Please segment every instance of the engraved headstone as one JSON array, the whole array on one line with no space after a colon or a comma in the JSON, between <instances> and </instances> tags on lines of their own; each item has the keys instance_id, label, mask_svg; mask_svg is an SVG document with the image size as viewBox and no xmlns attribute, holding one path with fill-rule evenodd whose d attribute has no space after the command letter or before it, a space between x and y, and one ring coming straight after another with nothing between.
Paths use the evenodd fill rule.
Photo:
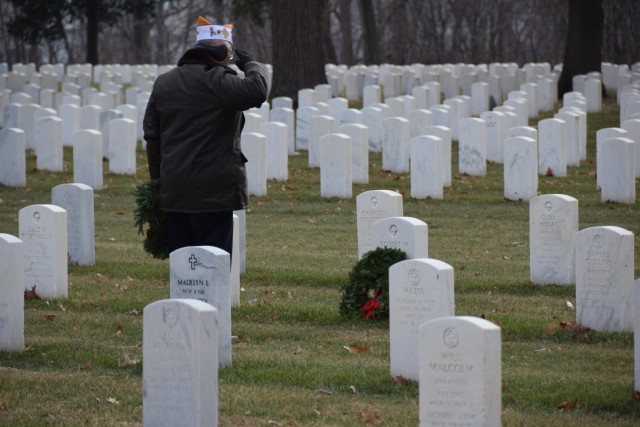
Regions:
<instances>
[{"instance_id":1,"label":"engraved headstone","mask_svg":"<svg viewBox=\"0 0 640 427\"><path fill-rule=\"evenodd\" d=\"M411 197L418 199L430 198L439 199L444 198L441 165L441 150L442 141L437 137L429 135L423 135L412 138L410 142L411 174L410 173Z\"/></svg>"},{"instance_id":2,"label":"engraved headstone","mask_svg":"<svg viewBox=\"0 0 640 427\"><path fill-rule=\"evenodd\" d=\"M31 290L35 288L35 292L40 298L49 299L66 298L68 293L67 280L68 276L67 257L68 252L67 221L67 212L61 207L47 204L28 205L19 211L19 237L24 243L24 284L25 290Z\"/></svg>"},{"instance_id":3,"label":"engraved headstone","mask_svg":"<svg viewBox=\"0 0 640 427\"><path fill-rule=\"evenodd\" d=\"M329 197L350 198L352 195L352 175L351 152L351 139L348 135L337 133L331 133L323 135L319 140L320 176L321 197Z\"/></svg>"},{"instance_id":4,"label":"engraved headstone","mask_svg":"<svg viewBox=\"0 0 640 427\"><path fill-rule=\"evenodd\" d=\"M485 111L480 114L480 118L485 121L486 141L486 160L492 162L499 163L503 163L503 148L506 131L505 118L505 114L497 111Z\"/></svg>"},{"instance_id":5,"label":"engraved headstone","mask_svg":"<svg viewBox=\"0 0 640 427\"><path fill-rule=\"evenodd\" d=\"M185 299L159 300L146 306L143 312L143 418L144 425L153 426L216 426L218 422L218 321L217 317L219 313L214 307L201 301Z\"/></svg>"},{"instance_id":6,"label":"engraved headstone","mask_svg":"<svg viewBox=\"0 0 640 427\"><path fill-rule=\"evenodd\" d=\"M73 146L73 135L79 130L80 112L80 107L77 105L64 103L59 106L58 113L63 122L63 146Z\"/></svg>"},{"instance_id":7,"label":"engraved headstone","mask_svg":"<svg viewBox=\"0 0 640 427\"><path fill-rule=\"evenodd\" d=\"M79 183L72 183L70 184L62 184L55 186L52 190L52 204L60 207L66 210L67 214L67 235L69 263L81 265L95 265L95 244L94 201L93 189L87 185Z\"/></svg>"},{"instance_id":8,"label":"engraved headstone","mask_svg":"<svg viewBox=\"0 0 640 427\"><path fill-rule=\"evenodd\" d=\"M286 124L278 122L268 122L262 124L258 131L266 137L266 178L285 182L288 178L288 130Z\"/></svg>"},{"instance_id":9,"label":"engraved headstone","mask_svg":"<svg viewBox=\"0 0 640 427\"><path fill-rule=\"evenodd\" d=\"M559 194L547 194L532 198L529 203L530 266L530 279L533 284L543 285L550 284L575 284L575 237L578 230L578 200L570 196Z\"/></svg>"},{"instance_id":10,"label":"engraved headstone","mask_svg":"<svg viewBox=\"0 0 640 427\"><path fill-rule=\"evenodd\" d=\"M343 124L338 130L338 132L346 135L351 138L351 143L352 183L363 184L367 184L369 181L369 151L368 146L369 134L367 126L360 124Z\"/></svg>"},{"instance_id":11,"label":"engraved headstone","mask_svg":"<svg viewBox=\"0 0 640 427\"><path fill-rule=\"evenodd\" d=\"M234 210L233 219L233 225L232 248L230 278L230 298L232 307L240 307L240 220L238 215L236 215Z\"/></svg>"},{"instance_id":12,"label":"engraved headstone","mask_svg":"<svg viewBox=\"0 0 640 427\"><path fill-rule=\"evenodd\" d=\"M26 135L22 129L14 128L5 128L0 130L0 184L5 186L18 187L26 186L26 156L25 152L26 146Z\"/></svg>"},{"instance_id":13,"label":"engraved headstone","mask_svg":"<svg viewBox=\"0 0 640 427\"><path fill-rule=\"evenodd\" d=\"M170 295L172 299L196 299L207 303L215 307L218 313L218 360L220 367L230 367L232 363L231 330L231 308L230 257L227 252L219 248L211 246L191 246L174 250L170 255Z\"/></svg>"},{"instance_id":14,"label":"engraved headstone","mask_svg":"<svg viewBox=\"0 0 640 427\"><path fill-rule=\"evenodd\" d=\"M121 174L136 175L136 147L137 143L136 134L136 125L133 120L124 118L115 118L110 121L108 125L109 130L108 135L109 140L108 147L109 153L108 157L109 161L109 171L116 174Z\"/></svg>"},{"instance_id":15,"label":"engraved headstone","mask_svg":"<svg viewBox=\"0 0 640 427\"><path fill-rule=\"evenodd\" d=\"M0 270L2 274L0 278L0 351L21 351L25 349L24 339L24 243L15 236L0 232Z\"/></svg>"},{"instance_id":16,"label":"engraved headstone","mask_svg":"<svg viewBox=\"0 0 640 427\"><path fill-rule=\"evenodd\" d=\"M74 181L88 185L95 190L99 190L103 188L102 140L102 134L95 130L86 129L77 131L74 135L73 150L73 167Z\"/></svg>"},{"instance_id":17,"label":"engraved headstone","mask_svg":"<svg viewBox=\"0 0 640 427\"><path fill-rule=\"evenodd\" d=\"M362 112L363 114L363 123L368 129L369 140L368 142L369 150L373 152L380 152L382 149L382 137L384 133L384 113L382 109L378 107L371 106L363 108Z\"/></svg>"},{"instance_id":18,"label":"engraved headstone","mask_svg":"<svg viewBox=\"0 0 640 427\"><path fill-rule=\"evenodd\" d=\"M356 198L357 228L359 258L369 251L373 250L378 246L374 243L373 236L373 225L377 220L388 217L403 217L403 199L401 194L390 190L371 190L359 194Z\"/></svg>"},{"instance_id":19,"label":"engraved headstone","mask_svg":"<svg viewBox=\"0 0 640 427\"><path fill-rule=\"evenodd\" d=\"M428 228L427 224L417 218L409 217L388 217L376 221L373 225L373 239L376 247L385 248L399 249L405 252L408 259L421 258L428 258Z\"/></svg>"},{"instance_id":20,"label":"engraved headstone","mask_svg":"<svg viewBox=\"0 0 640 427\"><path fill-rule=\"evenodd\" d=\"M337 121L331 116L327 115L317 115L310 118L308 132L309 132L308 147L308 167L320 167L320 139L325 135L336 132L336 125Z\"/></svg>"},{"instance_id":21,"label":"engraved headstone","mask_svg":"<svg viewBox=\"0 0 640 427\"><path fill-rule=\"evenodd\" d=\"M538 121L538 175L545 176L566 177L567 173L566 148L566 124L563 120L555 118L551 118Z\"/></svg>"},{"instance_id":22,"label":"engraved headstone","mask_svg":"<svg viewBox=\"0 0 640 427\"><path fill-rule=\"evenodd\" d=\"M537 143L535 139L524 137L513 137L505 139L504 148L504 198L508 200L529 200L537 195L538 183L538 174Z\"/></svg>"},{"instance_id":23,"label":"engraved headstone","mask_svg":"<svg viewBox=\"0 0 640 427\"><path fill-rule=\"evenodd\" d=\"M311 106L304 106L306 107L301 107L296 110L296 130L295 134L296 138L296 149L303 150L308 150L309 144L309 124L311 117L319 114L318 108Z\"/></svg>"},{"instance_id":24,"label":"engraved headstone","mask_svg":"<svg viewBox=\"0 0 640 427\"><path fill-rule=\"evenodd\" d=\"M629 119L622 122L620 126L623 129L627 131L627 136L624 137L634 140L635 174L635 178L640 178L640 119Z\"/></svg>"},{"instance_id":25,"label":"engraved headstone","mask_svg":"<svg viewBox=\"0 0 640 427\"><path fill-rule=\"evenodd\" d=\"M586 327L599 331L633 331L634 236L630 231L614 226L598 226L584 229L579 231L576 236L575 246L576 258L576 321Z\"/></svg>"},{"instance_id":26,"label":"engraved headstone","mask_svg":"<svg viewBox=\"0 0 640 427\"><path fill-rule=\"evenodd\" d=\"M442 317L423 323L420 327L419 350L420 369L419 376L419 426L501 426L501 329L492 322L477 317L463 316L460 317Z\"/></svg>"},{"instance_id":27,"label":"engraved headstone","mask_svg":"<svg viewBox=\"0 0 640 427\"><path fill-rule=\"evenodd\" d=\"M267 139L265 135L258 133L243 133L241 137L243 152L247 159L247 163L245 164L247 179L247 190L249 195L262 196L267 195L267 162L266 157L267 143Z\"/></svg>"},{"instance_id":28,"label":"engraved headstone","mask_svg":"<svg viewBox=\"0 0 640 427\"><path fill-rule=\"evenodd\" d=\"M384 120L384 134L382 140L382 169L388 171L395 173L405 173L409 172L410 143L410 129L408 120L401 117L391 117Z\"/></svg>"},{"instance_id":29,"label":"engraved headstone","mask_svg":"<svg viewBox=\"0 0 640 427\"><path fill-rule=\"evenodd\" d=\"M392 377L400 377L415 381L419 381L419 356L418 352L419 336L419 328L422 323L440 317L455 316L454 291L454 274L453 267L439 260L422 258L407 260L396 263L389 268L389 310L390 356L390 369Z\"/></svg>"},{"instance_id":30,"label":"engraved headstone","mask_svg":"<svg viewBox=\"0 0 640 427\"><path fill-rule=\"evenodd\" d=\"M459 173L464 174L482 176L486 176L486 133L484 120L477 118L466 118L459 121Z\"/></svg>"},{"instance_id":31,"label":"engraved headstone","mask_svg":"<svg viewBox=\"0 0 640 427\"><path fill-rule=\"evenodd\" d=\"M640 166L635 164L635 141L624 137L606 139L599 144L599 166L598 171L600 179L601 193L601 202L616 202L628 204L633 204L636 200L635 169Z\"/></svg>"},{"instance_id":32,"label":"engraved headstone","mask_svg":"<svg viewBox=\"0 0 640 427\"><path fill-rule=\"evenodd\" d=\"M427 126L421 131L425 135L435 136L440 139L440 167L442 174L443 187L451 187L452 175L451 171L452 167L452 163L451 156L452 152L451 135L451 130L445 126Z\"/></svg>"},{"instance_id":33,"label":"engraved headstone","mask_svg":"<svg viewBox=\"0 0 640 427\"><path fill-rule=\"evenodd\" d=\"M293 109L289 108L281 107L273 108L270 113L271 121L285 124L287 127L287 152L289 156L295 154L295 115Z\"/></svg>"},{"instance_id":34,"label":"engraved headstone","mask_svg":"<svg viewBox=\"0 0 640 427\"><path fill-rule=\"evenodd\" d=\"M54 172L58 172L63 171L63 122L61 118L52 116L46 116L36 120L34 128L34 139L37 156L37 161L36 166L38 170L46 170Z\"/></svg>"}]
</instances>

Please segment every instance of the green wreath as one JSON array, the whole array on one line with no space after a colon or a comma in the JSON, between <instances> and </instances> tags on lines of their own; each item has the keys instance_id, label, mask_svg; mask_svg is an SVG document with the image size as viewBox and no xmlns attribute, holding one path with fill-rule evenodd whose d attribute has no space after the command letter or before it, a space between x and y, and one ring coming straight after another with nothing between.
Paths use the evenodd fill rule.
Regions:
<instances>
[{"instance_id":1,"label":"green wreath","mask_svg":"<svg viewBox=\"0 0 640 427\"><path fill-rule=\"evenodd\" d=\"M349 282L342 287L342 300L340 306L340 313L345 316L352 315L358 315L364 319L387 320L389 316L389 285L388 270L393 264L407 259L406 253L402 250L390 248L377 248L366 253L355 265L349 275Z\"/></svg>"},{"instance_id":2,"label":"green wreath","mask_svg":"<svg viewBox=\"0 0 640 427\"><path fill-rule=\"evenodd\" d=\"M135 205L133 213L134 220L134 224L138 229L138 233L146 235L143 244L144 250L155 258L161 259L165 259L169 257L169 245L164 212L159 209L159 180L151 180L143 184L137 186L133 193L135 200ZM149 225L145 233L145 224Z\"/></svg>"}]
</instances>

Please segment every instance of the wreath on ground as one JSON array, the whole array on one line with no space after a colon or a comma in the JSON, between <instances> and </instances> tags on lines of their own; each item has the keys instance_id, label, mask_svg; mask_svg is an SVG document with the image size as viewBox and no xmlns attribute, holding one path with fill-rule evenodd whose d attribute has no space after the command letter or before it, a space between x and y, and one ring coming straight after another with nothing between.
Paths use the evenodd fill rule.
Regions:
<instances>
[{"instance_id":1,"label":"wreath on ground","mask_svg":"<svg viewBox=\"0 0 640 427\"><path fill-rule=\"evenodd\" d=\"M340 313L345 316L354 315L360 316L364 319L389 320L389 285L388 270L393 264L407 259L406 253L402 250L390 248L377 248L366 253L355 265L349 275L349 282L344 285L342 290L343 294L340 306Z\"/></svg>"},{"instance_id":2,"label":"wreath on ground","mask_svg":"<svg viewBox=\"0 0 640 427\"><path fill-rule=\"evenodd\" d=\"M133 193L135 200L135 205L133 213L134 220L134 224L138 229L138 233L146 236L143 243L144 250L155 258L161 259L165 259L169 257L169 246L164 213L159 208L159 180L151 180L143 184L137 186Z\"/></svg>"}]
</instances>

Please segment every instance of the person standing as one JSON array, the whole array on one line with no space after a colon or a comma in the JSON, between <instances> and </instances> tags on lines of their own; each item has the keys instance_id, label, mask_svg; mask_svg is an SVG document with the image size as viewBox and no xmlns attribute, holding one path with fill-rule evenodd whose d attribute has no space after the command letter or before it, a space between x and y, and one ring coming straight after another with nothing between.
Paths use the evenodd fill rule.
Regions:
<instances>
[{"instance_id":1,"label":"person standing","mask_svg":"<svg viewBox=\"0 0 640 427\"><path fill-rule=\"evenodd\" d=\"M241 151L240 138L244 123L243 111L260 106L267 100L267 69L245 50L233 49L232 25L215 25L202 17L198 17L196 45L184 53L175 68L156 78L146 109L143 122L150 178L159 180L159 207L165 214L170 252L182 247L205 245L218 247L232 254L233 211L248 207L247 181L245 168L246 158ZM245 74L241 78L229 65L235 56L235 65Z\"/></svg>"}]
</instances>

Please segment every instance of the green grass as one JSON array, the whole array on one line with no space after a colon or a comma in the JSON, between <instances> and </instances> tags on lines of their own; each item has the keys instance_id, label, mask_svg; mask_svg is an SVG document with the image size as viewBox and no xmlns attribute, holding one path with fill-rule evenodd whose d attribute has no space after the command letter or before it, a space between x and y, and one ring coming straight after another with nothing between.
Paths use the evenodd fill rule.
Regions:
<instances>
[{"instance_id":1,"label":"green grass","mask_svg":"<svg viewBox=\"0 0 640 427\"><path fill-rule=\"evenodd\" d=\"M348 319L339 316L340 288L357 259L355 195L371 189L390 189L404 194L404 215L420 218L429 225L429 255L454 266L456 314L486 317L502 327L502 421L505 426L628 426L640 424L640 401L634 399L633 336L629 333L607 333L562 328L563 323L575 323L575 313L565 302L575 303L575 286L532 286L529 282L528 203L504 201L502 165L489 164L486 178L457 175L457 146L453 144L453 187L445 189L444 200L411 200L409 176L382 172L380 155L370 155L370 184L353 186L353 199L320 199L319 169L308 169L306 153L290 157L288 182L268 182L268 197L252 198L247 217L247 271L242 277L241 306L233 310L233 368L220 370L220 426L313 426L416 425L418 420L418 388L415 383L395 380L389 374L389 333L387 324ZM69 266L69 298L61 301L25 300L25 352L0 352L0 426L134 426L142 423L142 311L148 303L169 297L168 261L154 260L144 252L132 220L133 188L147 179L145 153L139 151L137 177L105 174L105 189L95 192L96 266ZM579 199L579 228L615 224L640 236L640 205L601 204L595 181L595 130L618 125L618 107L607 102L603 113L589 115L588 160L569 170L566 178L540 177L539 194L563 193ZM34 156L29 155L27 188L0 188L0 232L18 235L18 210L28 204L51 203L51 187L73 181L71 151L65 150L65 173L36 172ZM640 276L640 240L635 238L635 277ZM577 401L573 410L557 409L564 401ZM356 344L361 351L348 351Z\"/></svg>"}]
</instances>

